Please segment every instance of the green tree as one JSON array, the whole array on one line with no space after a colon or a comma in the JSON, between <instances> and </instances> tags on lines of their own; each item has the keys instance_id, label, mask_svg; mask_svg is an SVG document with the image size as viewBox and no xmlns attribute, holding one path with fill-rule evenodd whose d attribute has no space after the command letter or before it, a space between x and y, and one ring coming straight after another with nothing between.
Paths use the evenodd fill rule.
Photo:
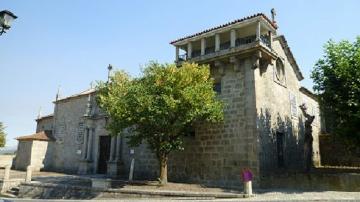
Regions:
<instances>
[{"instance_id":1,"label":"green tree","mask_svg":"<svg viewBox=\"0 0 360 202\"><path fill-rule=\"evenodd\" d=\"M142 77L132 79L129 75L122 71L116 71L107 83L101 82L98 85L97 100L101 108L109 115L110 119L107 128L114 134L121 133L125 129L131 129L131 133L127 134L128 142L131 146L137 146L144 142L148 143L149 147L156 155L159 161L160 173L159 180L161 184L167 183L167 167L168 157L171 152L176 151L183 150L183 137L188 131L193 124L205 122L219 122L223 120L223 103L216 98L216 94L213 90L213 81L210 77L209 67L195 64L185 63L179 68L172 64L162 64L151 62L143 71Z\"/></svg>"},{"instance_id":2,"label":"green tree","mask_svg":"<svg viewBox=\"0 0 360 202\"><path fill-rule=\"evenodd\" d=\"M352 43L345 40L337 43L331 40L327 42L324 48L324 54L323 58L319 59L314 68L311 77L314 81L315 84L314 89L319 95L321 107L324 113L326 124L330 131L331 132L336 134L354 145L358 145L360 142L360 37L357 37L356 41Z\"/></svg>"},{"instance_id":3,"label":"green tree","mask_svg":"<svg viewBox=\"0 0 360 202\"><path fill-rule=\"evenodd\" d=\"M0 124L0 147L4 147L6 143L6 138L5 127L1 121Z\"/></svg>"}]
</instances>

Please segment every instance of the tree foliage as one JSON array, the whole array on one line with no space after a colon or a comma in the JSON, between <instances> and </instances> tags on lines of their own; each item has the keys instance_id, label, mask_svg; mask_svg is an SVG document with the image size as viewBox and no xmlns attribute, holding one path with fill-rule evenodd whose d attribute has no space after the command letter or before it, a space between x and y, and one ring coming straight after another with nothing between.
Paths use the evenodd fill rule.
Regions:
<instances>
[{"instance_id":1,"label":"tree foliage","mask_svg":"<svg viewBox=\"0 0 360 202\"><path fill-rule=\"evenodd\" d=\"M315 83L314 90L319 94L321 107L322 107L327 124L326 124L330 131L356 144L360 143L360 37L353 43L345 40L337 43L331 40L324 45L324 55L316 64L311 76Z\"/></svg>"},{"instance_id":2,"label":"tree foliage","mask_svg":"<svg viewBox=\"0 0 360 202\"><path fill-rule=\"evenodd\" d=\"M101 82L98 85L98 94L97 99L100 107L109 115L110 119L108 125L108 129L114 134L122 133L124 129L131 129L131 133L127 137L130 145L137 146L144 142L148 143L149 147L156 155L159 161L160 167L160 182L167 183L167 163L168 155L173 151L183 150L183 136L188 132L188 128L194 124L205 121L210 122L218 122L223 120L223 106L222 102L216 99L216 94L213 90L213 81L210 77L210 71L208 66L186 63L179 68L172 64L161 64L152 62L144 69L141 78L132 78L123 71L116 71L107 83Z\"/></svg>"},{"instance_id":3,"label":"tree foliage","mask_svg":"<svg viewBox=\"0 0 360 202\"><path fill-rule=\"evenodd\" d=\"M0 124L0 147L4 147L6 143L6 138L5 127L1 121Z\"/></svg>"}]
</instances>

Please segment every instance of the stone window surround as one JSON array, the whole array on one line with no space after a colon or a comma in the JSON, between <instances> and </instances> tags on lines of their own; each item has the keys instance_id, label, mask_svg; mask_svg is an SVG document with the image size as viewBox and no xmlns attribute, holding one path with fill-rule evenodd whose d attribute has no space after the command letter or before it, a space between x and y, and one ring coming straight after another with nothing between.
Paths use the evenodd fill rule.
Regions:
<instances>
[{"instance_id":1,"label":"stone window surround","mask_svg":"<svg viewBox=\"0 0 360 202\"><path fill-rule=\"evenodd\" d=\"M281 57L278 57L278 58L272 66L273 66L273 78L274 82L281 86L285 88L287 88L287 82L286 73L285 69L286 69L285 63L285 59ZM283 82L279 81L277 74L277 60L280 60L282 62L283 66Z\"/></svg>"}]
</instances>

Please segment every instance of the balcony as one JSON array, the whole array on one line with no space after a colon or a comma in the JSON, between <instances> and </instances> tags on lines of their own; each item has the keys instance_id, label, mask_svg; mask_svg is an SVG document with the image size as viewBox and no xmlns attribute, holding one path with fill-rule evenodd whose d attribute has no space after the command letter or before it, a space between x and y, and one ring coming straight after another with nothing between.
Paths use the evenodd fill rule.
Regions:
<instances>
[{"instance_id":1,"label":"balcony","mask_svg":"<svg viewBox=\"0 0 360 202\"><path fill-rule=\"evenodd\" d=\"M256 41L256 35L246 36L248 37L237 38L235 41L235 47L231 47L231 42L229 41L224 42L220 44L219 51L215 51L215 46L207 47L205 48L204 55L201 55L201 50L197 49L192 51L191 54L191 58L188 57L188 53L184 52L186 53L179 55L177 63L178 62L182 62L188 60L194 61L198 61L211 58L230 53L236 52L241 50L245 50L257 45L263 46L271 52L271 48L270 37L267 35L261 35L260 37L260 41Z\"/></svg>"}]
</instances>

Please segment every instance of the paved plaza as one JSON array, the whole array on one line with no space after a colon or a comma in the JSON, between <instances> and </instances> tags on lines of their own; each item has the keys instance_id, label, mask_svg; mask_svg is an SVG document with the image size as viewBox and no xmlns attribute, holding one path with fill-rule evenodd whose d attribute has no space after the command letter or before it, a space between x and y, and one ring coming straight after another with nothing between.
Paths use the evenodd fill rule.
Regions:
<instances>
[{"instance_id":1,"label":"paved plaza","mask_svg":"<svg viewBox=\"0 0 360 202\"><path fill-rule=\"evenodd\" d=\"M155 198L120 198L112 198L106 199L99 196L94 197L91 201L105 201L103 200L122 201L360 201L360 192L325 191L307 191L283 189L275 189L263 190L258 189L254 190L256 196L251 198L219 199L215 199L211 197L177 197ZM231 189L214 188L196 184L170 183L166 186L157 186L156 182L148 181L142 182L138 181L131 183L127 183L123 181L119 180L117 184L115 183L115 189L137 190L158 191L170 191L177 192L182 191L186 192L209 193L241 193L241 190ZM61 173L49 172L33 172L33 180L42 183L48 183L68 185L73 186L90 187L91 185L90 177L102 177L100 176L87 176L69 175ZM25 178L25 171L19 171L11 170L11 174L10 178ZM5 201L29 201L29 199L2 199ZM2 178L4 173L4 169L0 169L0 178ZM35 199L38 201L60 201L58 200L45 200ZM59 200L62 201L77 201L75 200Z\"/></svg>"}]
</instances>

